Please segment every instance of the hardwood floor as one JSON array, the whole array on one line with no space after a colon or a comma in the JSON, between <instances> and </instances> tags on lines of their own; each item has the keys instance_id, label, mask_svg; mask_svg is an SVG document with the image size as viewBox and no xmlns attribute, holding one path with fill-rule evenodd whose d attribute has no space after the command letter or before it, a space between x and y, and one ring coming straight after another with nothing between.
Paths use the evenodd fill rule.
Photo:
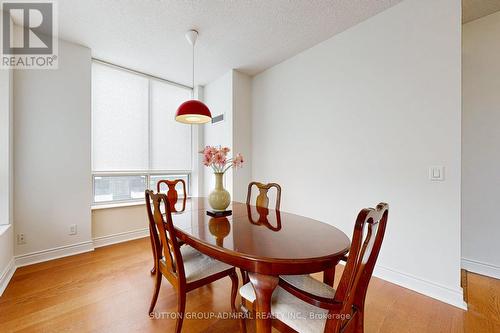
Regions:
<instances>
[{"instance_id":1,"label":"hardwood floor","mask_svg":"<svg viewBox=\"0 0 500 333\"><path fill-rule=\"evenodd\" d=\"M149 273L151 266L151 250L148 238L97 249L92 252L25 267L18 269L0 301L0 332L172 332L176 321L168 319L150 319L147 313L154 282ZM366 333L393 333L416 332L436 333L449 332L500 332L500 281L469 273L466 278L469 303L469 311L465 311L376 278L372 280L368 292L366 310ZM186 312L230 312L230 279L227 278L188 294ZM184 320L183 332L235 332L239 330L238 321L229 319L206 318ZM176 312L176 297L173 289L164 279L156 308L156 312Z\"/></svg>"}]
</instances>

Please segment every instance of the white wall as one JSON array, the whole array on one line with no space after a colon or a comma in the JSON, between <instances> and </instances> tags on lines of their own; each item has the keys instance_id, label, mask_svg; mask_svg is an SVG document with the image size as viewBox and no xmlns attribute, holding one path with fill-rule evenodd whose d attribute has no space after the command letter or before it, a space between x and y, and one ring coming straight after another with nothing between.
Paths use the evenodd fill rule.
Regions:
<instances>
[{"instance_id":1,"label":"white wall","mask_svg":"<svg viewBox=\"0 0 500 333\"><path fill-rule=\"evenodd\" d=\"M196 125L192 125L192 152L193 150L192 165L190 195L195 196L200 196L204 191L204 167L202 164L202 156L199 152L204 149L204 126ZM193 92L194 99L204 101L204 86L196 86Z\"/></svg>"},{"instance_id":2,"label":"white wall","mask_svg":"<svg viewBox=\"0 0 500 333\"><path fill-rule=\"evenodd\" d=\"M24 233L26 238L26 245L16 245L15 250L16 256L71 245L80 244L79 249L92 249L91 236L91 150L91 56L90 49L60 40L59 45L59 70L16 70L14 76L14 104L15 108L14 123L15 164L14 209L15 234ZM77 224L78 235L68 235L70 224Z\"/></svg>"},{"instance_id":3,"label":"white wall","mask_svg":"<svg viewBox=\"0 0 500 333\"><path fill-rule=\"evenodd\" d=\"M459 0L407 0L374 17L256 76L253 81L253 152L253 178L265 181L277 181L283 186L282 209L312 217L336 226L351 236L357 212L362 208L386 201L391 207L388 227L376 273L385 279L458 306L463 306L460 284L460 177L461 149L461 5ZM443 165L446 169L446 180L442 182L429 182L428 166Z\"/></svg>"},{"instance_id":4,"label":"white wall","mask_svg":"<svg viewBox=\"0 0 500 333\"><path fill-rule=\"evenodd\" d=\"M149 235L149 224L145 204L138 205L92 210L92 238L95 240L106 239L112 237L120 236L128 238L135 238L136 234L141 234L145 237Z\"/></svg>"},{"instance_id":5,"label":"white wall","mask_svg":"<svg viewBox=\"0 0 500 333\"><path fill-rule=\"evenodd\" d=\"M14 243L13 228L10 226L7 228L0 227L0 297L3 293L13 275L15 271L14 258Z\"/></svg>"},{"instance_id":6,"label":"white wall","mask_svg":"<svg viewBox=\"0 0 500 333\"><path fill-rule=\"evenodd\" d=\"M13 202L12 198L13 192L13 71L9 69L0 69L0 225L5 224L12 224L13 216ZM0 9L0 24L3 24L3 13Z\"/></svg>"},{"instance_id":7,"label":"white wall","mask_svg":"<svg viewBox=\"0 0 500 333\"><path fill-rule=\"evenodd\" d=\"M500 278L500 226L497 215L500 199L500 133L499 128L500 116L500 12L463 25L463 153L462 196L463 200L462 231L462 248L463 266L468 270Z\"/></svg>"},{"instance_id":8,"label":"white wall","mask_svg":"<svg viewBox=\"0 0 500 333\"><path fill-rule=\"evenodd\" d=\"M232 128L233 116L232 80L233 72L229 71L217 80L211 82L204 87L204 101L211 111L213 117L224 114L224 121L213 124L211 123L204 125L204 145L233 147L233 126ZM203 194L208 195L213 189L215 185L215 179L213 175L212 169L203 166L204 172L204 189ZM232 195L233 191L232 169L225 173L225 187Z\"/></svg>"},{"instance_id":9,"label":"white wall","mask_svg":"<svg viewBox=\"0 0 500 333\"><path fill-rule=\"evenodd\" d=\"M240 153L244 156L244 162L243 167L238 169L233 172L233 199L236 201L245 202L247 194L247 186L252 180L252 167L251 163L252 159L252 131L251 102L252 96L251 85L252 81L250 77L237 71L233 71L233 154Z\"/></svg>"},{"instance_id":10,"label":"white wall","mask_svg":"<svg viewBox=\"0 0 500 333\"><path fill-rule=\"evenodd\" d=\"M1 296L15 270L13 261L14 251L14 240L12 224L12 210L13 203L12 199L13 185L13 181L12 177L13 173L12 128L13 108L13 74L11 70L0 69L0 296Z\"/></svg>"},{"instance_id":11,"label":"white wall","mask_svg":"<svg viewBox=\"0 0 500 333\"><path fill-rule=\"evenodd\" d=\"M12 98L13 75L12 70L0 69L0 225L5 224L10 224L12 221L12 202L11 198L12 194L12 119L12 107L13 103Z\"/></svg>"},{"instance_id":12,"label":"white wall","mask_svg":"<svg viewBox=\"0 0 500 333\"><path fill-rule=\"evenodd\" d=\"M209 123L205 125L203 130L204 136L204 145L227 146L231 148L230 156L234 156L238 153L242 153L245 161L243 168L236 170L229 169L225 175L225 187L231 194L233 200L240 201L245 201L247 186L251 179L251 78L248 76L235 70L231 70L217 80L213 81L204 87L204 100L211 111L213 117L224 114L224 121L215 124ZM212 170L209 168L204 167L204 190L203 195L208 195L213 189L215 185L215 181Z\"/></svg>"}]
</instances>

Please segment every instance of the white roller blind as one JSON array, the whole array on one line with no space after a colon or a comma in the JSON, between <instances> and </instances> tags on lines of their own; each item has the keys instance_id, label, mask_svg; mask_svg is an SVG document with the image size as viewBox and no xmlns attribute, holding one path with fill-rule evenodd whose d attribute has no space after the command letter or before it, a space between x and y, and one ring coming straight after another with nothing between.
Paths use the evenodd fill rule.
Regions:
<instances>
[{"instance_id":1,"label":"white roller blind","mask_svg":"<svg viewBox=\"0 0 500 333\"><path fill-rule=\"evenodd\" d=\"M189 90L157 81L151 81L151 153L151 166L152 170L191 170L192 155L191 146L191 126L184 124L175 121L175 113L179 105L185 101L191 99L191 91Z\"/></svg>"},{"instance_id":2,"label":"white roller blind","mask_svg":"<svg viewBox=\"0 0 500 333\"><path fill-rule=\"evenodd\" d=\"M94 63L92 67L92 158L94 171L112 171L147 170L149 166L148 155L148 79L100 64Z\"/></svg>"},{"instance_id":3,"label":"white roller blind","mask_svg":"<svg viewBox=\"0 0 500 333\"><path fill-rule=\"evenodd\" d=\"M190 171L192 167L192 145L191 126L175 122L175 111L181 103L191 98L191 90L100 63L94 62L92 68L92 157L94 173L140 171L147 173Z\"/></svg>"}]
</instances>

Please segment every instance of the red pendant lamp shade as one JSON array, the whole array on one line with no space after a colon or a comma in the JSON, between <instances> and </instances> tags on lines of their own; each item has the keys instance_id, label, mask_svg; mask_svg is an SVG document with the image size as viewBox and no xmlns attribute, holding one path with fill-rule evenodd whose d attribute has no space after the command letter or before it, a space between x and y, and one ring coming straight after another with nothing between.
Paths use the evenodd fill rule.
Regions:
<instances>
[{"instance_id":1,"label":"red pendant lamp shade","mask_svg":"<svg viewBox=\"0 0 500 333\"><path fill-rule=\"evenodd\" d=\"M196 100L188 100L179 106L176 113L175 120L182 123L191 124L202 124L211 121L212 116L210 111L206 105L200 101Z\"/></svg>"},{"instance_id":2,"label":"red pendant lamp shade","mask_svg":"<svg viewBox=\"0 0 500 333\"><path fill-rule=\"evenodd\" d=\"M202 124L211 121L212 116L210 111L206 105L200 101L196 100L188 100L180 105L177 110L175 118L176 121L187 124ZM186 38L192 46L192 86L194 90L195 84L194 75L195 71L194 64L194 48L196 40L198 36L198 32L195 30L189 30L186 34Z\"/></svg>"}]
</instances>

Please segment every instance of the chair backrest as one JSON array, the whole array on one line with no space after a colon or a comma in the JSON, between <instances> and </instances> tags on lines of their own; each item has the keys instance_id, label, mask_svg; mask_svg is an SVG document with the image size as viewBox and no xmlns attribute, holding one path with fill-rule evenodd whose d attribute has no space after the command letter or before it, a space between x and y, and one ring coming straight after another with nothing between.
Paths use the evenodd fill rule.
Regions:
<instances>
[{"instance_id":1,"label":"chair backrest","mask_svg":"<svg viewBox=\"0 0 500 333\"><path fill-rule=\"evenodd\" d=\"M147 190L145 192L147 210L150 223L151 236L156 244L158 259L161 255L162 250L165 263L165 269L159 266L162 273L172 284L176 285L186 281L182 256L180 250L180 246L176 237L172 219L171 209L167 195L160 193L155 194L153 191ZM165 210L165 217L161 210L162 205ZM153 210L151 207L151 201L153 205Z\"/></svg>"},{"instance_id":2,"label":"chair backrest","mask_svg":"<svg viewBox=\"0 0 500 333\"><path fill-rule=\"evenodd\" d=\"M275 183L271 183L265 184L258 182L252 182L248 184L247 200L246 205L250 205L252 191L252 187L255 186L259 189L259 194L256 199L256 206L259 207L268 208L269 202L268 192L271 188L275 187L277 192L276 195L276 203L275 210L278 211L280 210L281 188L280 184Z\"/></svg>"},{"instance_id":3,"label":"chair backrest","mask_svg":"<svg viewBox=\"0 0 500 333\"><path fill-rule=\"evenodd\" d=\"M325 332L338 332L348 320L339 319L355 315L355 310L360 311L364 311L364 304L367 290L384 237L388 216L389 208L388 204L380 203L375 209L371 208L361 210L356 221L351 246L345 267L335 295L335 300L341 304L341 309L340 314L345 316L337 316L335 320L328 320Z\"/></svg>"},{"instance_id":4,"label":"chair backrest","mask_svg":"<svg viewBox=\"0 0 500 333\"><path fill-rule=\"evenodd\" d=\"M149 225L150 238L152 243L153 255L155 262L155 268L157 267L156 262L157 264L158 259L161 255L161 244L154 220L153 213L151 205L150 191L146 189L145 193L145 197L146 207Z\"/></svg>"},{"instance_id":5,"label":"chair backrest","mask_svg":"<svg viewBox=\"0 0 500 333\"><path fill-rule=\"evenodd\" d=\"M177 184L181 182L183 189L183 206L181 210L182 211L186 210L185 209L186 200L187 196L186 187L185 181L182 179L177 179L173 180L159 180L157 184L157 192L160 193L161 191L161 184L166 184L168 188L167 194L166 194L169 202L171 206L171 211L173 212L177 212L176 206L175 205L178 200L179 195L176 189Z\"/></svg>"}]
</instances>

